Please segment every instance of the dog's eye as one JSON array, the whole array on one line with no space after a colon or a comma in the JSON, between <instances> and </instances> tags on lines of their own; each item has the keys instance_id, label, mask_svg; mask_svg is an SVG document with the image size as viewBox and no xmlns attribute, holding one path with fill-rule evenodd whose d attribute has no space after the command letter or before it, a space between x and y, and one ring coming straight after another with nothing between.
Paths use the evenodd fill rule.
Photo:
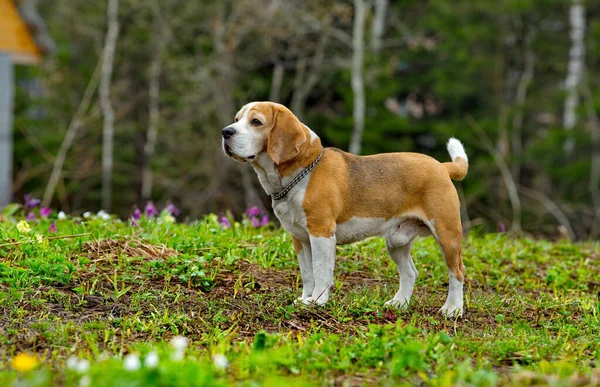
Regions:
<instances>
[{"instance_id":1,"label":"dog's eye","mask_svg":"<svg viewBox=\"0 0 600 387\"><path fill-rule=\"evenodd\" d=\"M255 119L254 118L251 122L252 125L255 126L259 126L263 124L259 121L260 120Z\"/></svg>"},{"instance_id":2,"label":"dog's eye","mask_svg":"<svg viewBox=\"0 0 600 387\"><path fill-rule=\"evenodd\" d=\"M234 122L238 122L238 118L236 116L234 119Z\"/></svg>"}]
</instances>

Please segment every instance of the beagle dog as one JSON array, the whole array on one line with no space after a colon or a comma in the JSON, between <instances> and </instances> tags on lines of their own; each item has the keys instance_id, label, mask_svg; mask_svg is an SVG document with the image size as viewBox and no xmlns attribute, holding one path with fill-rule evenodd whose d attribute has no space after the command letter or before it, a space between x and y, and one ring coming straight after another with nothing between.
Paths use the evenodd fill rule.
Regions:
<instances>
[{"instance_id":1,"label":"beagle dog","mask_svg":"<svg viewBox=\"0 0 600 387\"><path fill-rule=\"evenodd\" d=\"M336 244L346 244L374 236L383 236L386 240L387 250L398 267L400 280L398 292L386 305L404 308L408 307L418 273L411 255L411 246L417 236L433 235L439 245L447 266L449 277L448 297L440 312L446 316L461 316L463 309L463 291L464 269L461 253L462 230L459 199L452 180L462 180L468 172L468 159L461 142L452 137L446 146L453 162L441 163L426 155L415 153L392 153L362 156L347 153L335 148L324 148L318 136L283 105L270 102L254 102L244 105L236 115L234 123L222 129L222 147L225 154L236 161L250 163L255 170L262 186L271 197L274 211L283 226L291 235L298 258L303 285L300 302L322 304L327 303L330 288L334 283L334 271Z\"/></svg>"}]
</instances>

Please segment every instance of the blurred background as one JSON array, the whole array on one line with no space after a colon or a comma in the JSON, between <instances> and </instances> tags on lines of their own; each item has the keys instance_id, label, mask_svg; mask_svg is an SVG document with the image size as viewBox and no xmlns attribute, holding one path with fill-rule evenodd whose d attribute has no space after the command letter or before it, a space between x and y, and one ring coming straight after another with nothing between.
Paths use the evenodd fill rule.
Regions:
<instances>
[{"instance_id":1,"label":"blurred background","mask_svg":"<svg viewBox=\"0 0 600 387\"><path fill-rule=\"evenodd\" d=\"M125 216L151 198L156 203L174 202L190 219L209 212L222 213L230 208L236 215L253 205L269 209L270 203L251 168L225 159L220 149L220 132L243 104L257 99L284 103L328 145L362 154L404 151L422 152L447 162L446 140L454 135L464 142L471 163L468 177L457 185L462 203L465 228L476 226L485 231L522 231L541 236L584 239L600 235L600 1L559 0L356 0L352 1L282 0L191 1L187 0L0 0L0 110L0 171L10 177L0 182L15 202L30 192L54 208L74 213L101 209ZM9 34L26 46L35 43L30 59L12 46Z\"/></svg>"}]
</instances>

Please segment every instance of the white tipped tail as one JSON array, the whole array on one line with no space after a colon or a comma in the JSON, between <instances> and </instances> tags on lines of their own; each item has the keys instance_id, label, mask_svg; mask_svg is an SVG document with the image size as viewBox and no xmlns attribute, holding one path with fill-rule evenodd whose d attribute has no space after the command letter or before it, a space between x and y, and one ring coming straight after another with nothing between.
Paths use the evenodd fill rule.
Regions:
<instances>
[{"instance_id":1,"label":"white tipped tail","mask_svg":"<svg viewBox=\"0 0 600 387\"><path fill-rule=\"evenodd\" d=\"M452 162L443 163L446 168L451 179L456 180L462 180L466 175L468 171L468 158L466 154L465 150L461 142L453 137L449 139L447 145L447 149L450 155Z\"/></svg>"},{"instance_id":2,"label":"white tipped tail","mask_svg":"<svg viewBox=\"0 0 600 387\"><path fill-rule=\"evenodd\" d=\"M455 161L457 157L460 157L464 159L468 164L468 158L461 142L457 139L453 137L451 138L450 138L447 144L447 149L449 153L452 160Z\"/></svg>"}]
</instances>

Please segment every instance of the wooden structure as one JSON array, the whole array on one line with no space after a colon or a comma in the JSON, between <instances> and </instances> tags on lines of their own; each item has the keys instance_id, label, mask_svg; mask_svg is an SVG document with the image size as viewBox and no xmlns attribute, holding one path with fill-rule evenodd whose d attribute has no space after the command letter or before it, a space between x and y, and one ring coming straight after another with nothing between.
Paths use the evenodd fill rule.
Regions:
<instances>
[{"instance_id":1,"label":"wooden structure","mask_svg":"<svg viewBox=\"0 0 600 387\"><path fill-rule=\"evenodd\" d=\"M23 65L31 65L39 62L43 55L54 50L54 44L47 33L45 25L38 14L33 0L0 0L0 59L0 208L12 201L12 137L14 86L14 64Z\"/></svg>"}]
</instances>

